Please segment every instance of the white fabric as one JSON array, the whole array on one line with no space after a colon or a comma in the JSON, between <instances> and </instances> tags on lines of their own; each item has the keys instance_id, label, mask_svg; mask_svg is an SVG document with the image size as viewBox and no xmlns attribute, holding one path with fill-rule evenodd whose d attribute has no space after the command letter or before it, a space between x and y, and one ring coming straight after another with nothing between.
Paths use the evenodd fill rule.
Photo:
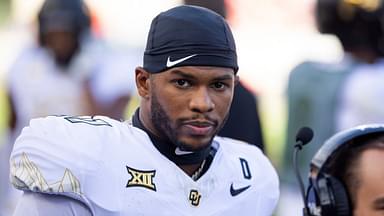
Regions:
<instances>
[{"instance_id":1,"label":"white fabric","mask_svg":"<svg viewBox=\"0 0 384 216\"><path fill-rule=\"evenodd\" d=\"M258 148L241 142L226 138L216 137L213 144L218 150L208 171L195 182L172 162L158 152L145 132L126 123L119 122L105 117L97 116L92 119L84 117L80 119L64 117L50 117L32 120L30 126L24 129L21 135L17 140L11 156L11 175L14 186L20 189L28 191L37 191L49 194L58 194L80 200L96 215L114 216L137 215L252 215L264 216L271 215L277 203L279 194L277 174L269 161ZM151 189L143 186L127 186L129 182L146 179L152 180L145 186L156 187ZM230 189L232 184L235 189L251 185L248 189L236 196L231 196ZM197 191L201 198L195 207L189 198L193 190ZM247 161L250 173L243 171L241 160ZM135 177L128 169L138 171L139 175Z\"/></svg>"},{"instance_id":2,"label":"white fabric","mask_svg":"<svg viewBox=\"0 0 384 216\"><path fill-rule=\"evenodd\" d=\"M10 134L10 138L6 144L5 148L11 149L14 141L21 131L23 127L27 126L31 118L52 115L81 115L90 114L85 82L91 77L100 60L100 51L102 48L98 42L87 37L87 42L82 44L81 52L74 56L69 67L65 69L58 67L49 51L36 45L32 45L24 50L22 52L10 68L7 83L9 93L14 104L14 112L17 122L14 130ZM0 212L12 211L19 195L11 188L0 193L0 200L6 199L8 202L1 202L0 207ZM2 169L0 166L0 182L8 182L9 176L8 169ZM2 156L4 160L9 160L9 153Z\"/></svg>"},{"instance_id":3,"label":"white fabric","mask_svg":"<svg viewBox=\"0 0 384 216\"><path fill-rule=\"evenodd\" d=\"M45 49L38 47L32 47L23 52L13 65L9 73L8 87L14 103L15 111L18 119L16 133L21 131L22 128L27 125L31 118L40 117L48 115L86 115L89 108L85 98L85 83L91 76L95 69L96 57L92 54L83 52L79 55L74 57L74 62L71 63L68 69L57 67L50 53Z\"/></svg>"},{"instance_id":4,"label":"white fabric","mask_svg":"<svg viewBox=\"0 0 384 216\"><path fill-rule=\"evenodd\" d=\"M21 197L13 215L14 216L53 216L51 215L60 216L90 216L92 215L88 208L80 202L76 200L63 196L43 194L37 193L25 192Z\"/></svg>"},{"instance_id":5,"label":"white fabric","mask_svg":"<svg viewBox=\"0 0 384 216\"><path fill-rule=\"evenodd\" d=\"M356 68L348 77L342 89L341 94L340 105L336 113L337 119L337 130L342 130L362 124L377 123L384 123L384 87L383 83L384 77L384 61L378 62L379 63L362 65Z\"/></svg>"},{"instance_id":6,"label":"white fabric","mask_svg":"<svg viewBox=\"0 0 384 216\"><path fill-rule=\"evenodd\" d=\"M16 132L20 132L22 128L28 124L31 118L42 117L49 115L89 115L90 108L86 96L87 81L94 100L104 105L110 103L125 95L131 96L135 94L136 85L135 84L134 70L136 66L140 65L139 49L128 49L116 51L111 48L106 46L102 41L89 37L84 42L79 53L73 57L73 60L68 68L64 69L57 66L48 50L36 46L26 49L17 59L9 71L8 82L8 87L13 99L15 103L16 114L18 119Z\"/></svg>"},{"instance_id":7,"label":"white fabric","mask_svg":"<svg viewBox=\"0 0 384 216\"><path fill-rule=\"evenodd\" d=\"M127 67L127 63L132 67L133 62L137 63L133 56L123 55L117 59L116 54L100 40L92 37L88 37L82 42L80 52L74 56L69 66L65 69L58 67L49 51L36 45L26 48L15 61L10 70L7 79L8 90L14 103L15 113L17 117L16 127L5 147L11 149L15 138L21 132L22 128L28 125L31 118L47 116L48 115L88 115L92 114L87 94L91 93L95 102L106 103L111 103L119 97L126 95L131 96L134 92L135 85L134 80L134 70ZM7 202L0 201L0 216L5 211L12 211L12 207L18 197L18 193L13 193L14 190L5 188L9 174L8 170L0 166L0 200L7 199ZM5 153L1 159L8 161L10 152L0 151ZM88 92L87 88L92 90Z\"/></svg>"},{"instance_id":8,"label":"white fabric","mask_svg":"<svg viewBox=\"0 0 384 216\"><path fill-rule=\"evenodd\" d=\"M93 78L91 84L92 92L96 100L101 104L106 104L111 103L116 100L120 97L127 95L131 96L136 94L135 73L135 68L142 64L142 55L143 51L137 48L131 48L133 49L128 49L123 52L119 51L114 52L113 54L104 56L103 62L99 67Z\"/></svg>"},{"instance_id":9,"label":"white fabric","mask_svg":"<svg viewBox=\"0 0 384 216\"><path fill-rule=\"evenodd\" d=\"M17 190L13 187L12 186L9 180L9 157L12 149L12 145L9 145L7 138L9 138L7 135L5 139L4 138L5 144L1 143L1 138L0 141L0 216L7 216L12 215L13 210L17 203L17 198L20 197L21 191Z\"/></svg>"}]
</instances>

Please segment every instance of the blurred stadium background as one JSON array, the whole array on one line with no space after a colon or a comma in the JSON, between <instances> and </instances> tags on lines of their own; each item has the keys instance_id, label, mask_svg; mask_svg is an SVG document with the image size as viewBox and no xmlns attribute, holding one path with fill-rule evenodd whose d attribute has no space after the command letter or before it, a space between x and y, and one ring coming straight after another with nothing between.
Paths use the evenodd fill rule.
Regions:
<instances>
[{"instance_id":1,"label":"blurred stadium background","mask_svg":"<svg viewBox=\"0 0 384 216\"><path fill-rule=\"evenodd\" d=\"M341 57L341 51L340 46L335 38L317 33L312 14L313 0L227 0L230 7L229 19L232 26L237 44L240 69L239 74L247 86L259 95L260 112L266 145L267 153L278 168L281 154L284 147L284 138L286 123L285 89L289 70L303 60L316 60L331 61ZM93 16L97 20L96 31L116 47L128 49L134 47L142 49L145 44L147 31L149 27L151 19L159 12L181 3L177 0L86 0ZM6 131L7 111L8 105L4 98L6 86L6 74L10 65L14 60L19 51L27 44L31 42L35 33L34 24L37 11L43 0L0 0L0 147ZM131 105L127 112L127 118L137 103L137 99Z\"/></svg>"}]
</instances>

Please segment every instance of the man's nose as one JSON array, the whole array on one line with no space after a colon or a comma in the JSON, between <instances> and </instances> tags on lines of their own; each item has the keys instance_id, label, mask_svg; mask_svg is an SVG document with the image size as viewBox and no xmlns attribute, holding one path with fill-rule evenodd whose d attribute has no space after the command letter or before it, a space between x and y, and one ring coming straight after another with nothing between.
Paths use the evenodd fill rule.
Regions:
<instances>
[{"instance_id":1,"label":"man's nose","mask_svg":"<svg viewBox=\"0 0 384 216\"><path fill-rule=\"evenodd\" d=\"M195 112L204 113L212 111L214 109L215 105L212 99L208 89L205 87L201 87L194 93L190 102L190 109Z\"/></svg>"}]
</instances>

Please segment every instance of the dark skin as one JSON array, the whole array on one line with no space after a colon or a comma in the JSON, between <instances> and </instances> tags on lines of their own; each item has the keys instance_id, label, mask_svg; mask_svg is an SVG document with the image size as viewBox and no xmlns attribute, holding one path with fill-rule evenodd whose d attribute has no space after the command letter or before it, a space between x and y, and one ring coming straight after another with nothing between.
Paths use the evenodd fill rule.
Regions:
<instances>
[{"instance_id":1,"label":"dark skin","mask_svg":"<svg viewBox=\"0 0 384 216\"><path fill-rule=\"evenodd\" d=\"M351 55L355 57L355 58L367 63L372 64L376 62L378 60L379 56L373 51L369 49L353 49L351 50L347 50Z\"/></svg>"},{"instance_id":2,"label":"dark skin","mask_svg":"<svg viewBox=\"0 0 384 216\"><path fill-rule=\"evenodd\" d=\"M372 216L377 216L384 215L384 172L382 166L378 165L384 163L384 149L369 149L364 151L358 159L359 163L356 172L358 174L357 179L358 177L360 183L356 189L354 196L356 201L355 206L353 213L354 216L363 216L367 215Z\"/></svg>"},{"instance_id":3,"label":"dark skin","mask_svg":"<svg viewBox=\"0 0 384 216\"><path fill-rule=\"evenodd\" d=\"M229 68L201 66L184 66L175 68L159 73L153 74L149 73L140 67L136 67L136 83L141 100L139 116L142 122L147 129L160 138L167 138L172 141L175 145L180 146L186 150L193 151L201 149L210 145L213 138L221 128L227 117L233 96L234 86L238 82L238 78L234 73L233 69ZM177 165L186 173L191 176L201 164L194 164L192 165ZM167 118L163 118L161 122L153 116L153 111L158 112L159 108Z\"/></svg>"},{"instance_id":4,"label":"dark skin","mask_svg":"<svg viewBox=\"0 0 384 216\"><path fill-rule=\"evenodd\" d=\"M46 47L52 51L54 56L55 56L56 62L57 64L62 65L67 65L77 51L79 42L74 33L67 31L52 31L45 34L44 37Z\"/></svg>"}]
</instances>

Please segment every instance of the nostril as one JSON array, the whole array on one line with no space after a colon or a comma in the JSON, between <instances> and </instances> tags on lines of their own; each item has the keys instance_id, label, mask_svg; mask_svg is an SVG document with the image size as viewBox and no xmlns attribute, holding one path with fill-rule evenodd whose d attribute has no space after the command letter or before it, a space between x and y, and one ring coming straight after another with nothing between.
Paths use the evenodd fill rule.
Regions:
<instances>
[{"instance_id":1,"label":"nostril","mask_svg":"<svg viewBox=\"0 0 384 216\"><path fill-rule=\"evenodd\" d=\"M191 105L191 109L192 111L202 113L207 112L211 112L214 108L215 107L213 102L209 100L210 101L198 102L193 102Z\"/></svg>"}]
</instances>

